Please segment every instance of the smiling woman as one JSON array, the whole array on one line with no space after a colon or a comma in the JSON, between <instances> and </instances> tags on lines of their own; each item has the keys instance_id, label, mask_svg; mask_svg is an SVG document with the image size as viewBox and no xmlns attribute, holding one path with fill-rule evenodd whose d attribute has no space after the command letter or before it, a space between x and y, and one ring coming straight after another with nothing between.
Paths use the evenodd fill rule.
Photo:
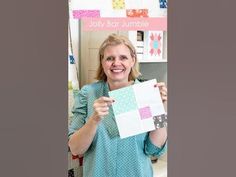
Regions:
<instances>
[{"instance_id":1,"label":"smiling woman","mask_svg":"<svg viewBox=\"0 0 236 177\"><path fill-rule=\"evenodd\" d=\"M111 83L114 84L118 82L119 82L119 84L125 83L128 77L132 67L133 67L135 62L135 58L131 56L128 47L122 44L115 46L109 46L105 49L104 53L104 57L102 60L102 66L105 73L107 77L107 81L111 84Z\"/></svg>"},{"instance_id":2,"label":"smiling woman","mask_svg":"<svg viewBox=\"0 0 236 177\"><path fill-rule=\"evenodd\" d=\"M123 36L119 36L115 34L112 34L103 42L99 50L99 56L100 64L98 70L96 79L106 81L108 82L111 89L117 89L121 87L127 86L133 83L133 80L137 78L140 74L137 69L137 58L136 51L134 47L130 41L125 37Z\"/></svg>"},{"instance_id":3,"label":"smiling woman","mask_svg":"<svg viewBox=\"0 0 236 177\"><path fill-rule=\"evenodd\" d=\"M135 48L132 44L126 37L115 34L111 34L104 40L99 49L99 66L97 72L97 82L83 86L79 93L75 98L75 102L73 110L73 116L72 121L69 127L69 146L72 154L77 155L84 154L83 176L86 177L123 177L127 176L132 177L153 177L153 173L150 155L159 157L161 155L166 151L167 132L165 127L126 138L122 139L120 138L111 105L114 104L115 100L108 96L108 92L134 84L139 83L137 78L140 74L137 69L137 57ZM158 86L163 99L161 100L166 101L167 97L167 90L165 85L159 83L152 87Z\"/></svg>"}]
</instances>

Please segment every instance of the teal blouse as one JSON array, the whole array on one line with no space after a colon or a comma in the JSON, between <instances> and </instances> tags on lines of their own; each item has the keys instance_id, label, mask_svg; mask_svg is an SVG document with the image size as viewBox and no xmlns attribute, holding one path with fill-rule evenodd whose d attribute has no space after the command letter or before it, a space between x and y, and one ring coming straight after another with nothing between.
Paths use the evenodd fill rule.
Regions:
<instances>
[{"instance_id":1,"label":"teal blouse","mask_svg":"<svg viewBox=\"0 0 236 177\"><path fill-rule=\"evenodd\" d=\"M154 145L149 138L148 133L144 133L134 136L122 139L120 139L119 134L114 117L112 109L109 109L109 115L105 117L99 125L95 136L92 143L89 148L84 154L83 169L83 176L86 177L153 177L153 172L150 158L148 157L151 155L159 157L166 152L167 147L167 143L161 148ZM109 87L107 83L103 81L100 81L89 85L85 85L75 96L75 101L74 106L72 111L73 115L72 121L69 127L69 137L76 131L82 127L86 122L93 112L93 104L95 100L102 96L108 96ZM139 82L136 79L135 83Z\"/></svg>"}]
</instances>

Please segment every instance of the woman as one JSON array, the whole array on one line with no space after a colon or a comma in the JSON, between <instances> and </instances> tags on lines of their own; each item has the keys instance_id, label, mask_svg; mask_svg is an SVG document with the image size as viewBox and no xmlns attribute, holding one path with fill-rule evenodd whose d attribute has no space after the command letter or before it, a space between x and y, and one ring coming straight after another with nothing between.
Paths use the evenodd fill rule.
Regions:
<instances>
[{"instance_id":1,"label":"woman","mask_svg":"<svg viewBox=\"0 0 236 177\"><path fill-rule=\"evenodd\" d=\"M135 49L131 42L126 37L112 34L103 42L99 50L99 55L100 65L97 72L97 76L98 82L84 86L81 90L78 97L76 98L73 113L74 116L71 124L69 128L69 147L73 155L84 154L83 177L152 177L153 175L151 163L149 156L159 156L166 151L166 146L167 132L166 128L161 128L153 131L122 139L120 139L113 112L110 106L116 101L108 96L108 91L113 90L132 85L139 82L136 78L140 75L136 68L137 66L137 58ZM159 86L161 95L163 101L167 101L167 90L164 83L159 83L154 87Z\"/></svg>"}]
</instances>

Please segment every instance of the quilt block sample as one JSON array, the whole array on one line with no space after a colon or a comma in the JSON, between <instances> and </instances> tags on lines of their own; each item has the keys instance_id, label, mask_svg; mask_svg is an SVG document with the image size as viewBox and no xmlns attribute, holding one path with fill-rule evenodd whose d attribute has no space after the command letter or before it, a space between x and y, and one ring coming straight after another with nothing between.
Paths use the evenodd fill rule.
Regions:
<instances>
[{"instance_id":1,"label":"quilt block sample","mask_svg":"<svg viewBox=\"0 0 236 177\"><path fill-rule=\"evenodd\" d=\"M163 105L158 87L153 87L157 83L155 79L140 83L130 86L112 91L109 92L109 96L116 100L112 105L113 110L116 122L118 127L119 133L121 138L124 138L142 133L150 131L162 127L156 125L157 121L155 121L154 117L165 115L165 110Z\"/></svg>"},{"instance_id":2,"label":"quilt block sample","mask_svg":"<svg viewBox=\"0 0 236 177\"><path fill-rule=\"evenodd\" d=\"M148 56L146 60L158 60L163 59L163 31L147 31L149 32L145 33L145 46L147 46L147 48L145 52L147 56Z\"/></svg>"}]
</instances>

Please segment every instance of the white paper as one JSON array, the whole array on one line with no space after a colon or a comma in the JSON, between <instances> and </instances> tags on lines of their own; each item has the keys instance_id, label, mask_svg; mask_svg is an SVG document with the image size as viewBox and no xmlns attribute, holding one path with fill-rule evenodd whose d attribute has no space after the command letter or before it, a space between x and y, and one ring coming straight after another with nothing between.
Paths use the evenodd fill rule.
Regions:
<instances>
[{"instance_id":1,"label":"white paper","mask_svg":"<svg viewBox=\"0 0 236 177\"><path fill-rule=\"evenodd\" d=\"M143 9L143 0L125 0L125 5L126 9Z\"/></svg>"},{"instance_id":2,"label":"white paper","mask_svg":"<svg viewBox=\"0 0 236 177\"><path fill-rule=\"evenodd\" d=\"M114 9L115 10L111 9L102 9L100 12L100 16L103 17L126 17L126 13L125 9L118 10Z\"/></svg>"}]
</instances>

